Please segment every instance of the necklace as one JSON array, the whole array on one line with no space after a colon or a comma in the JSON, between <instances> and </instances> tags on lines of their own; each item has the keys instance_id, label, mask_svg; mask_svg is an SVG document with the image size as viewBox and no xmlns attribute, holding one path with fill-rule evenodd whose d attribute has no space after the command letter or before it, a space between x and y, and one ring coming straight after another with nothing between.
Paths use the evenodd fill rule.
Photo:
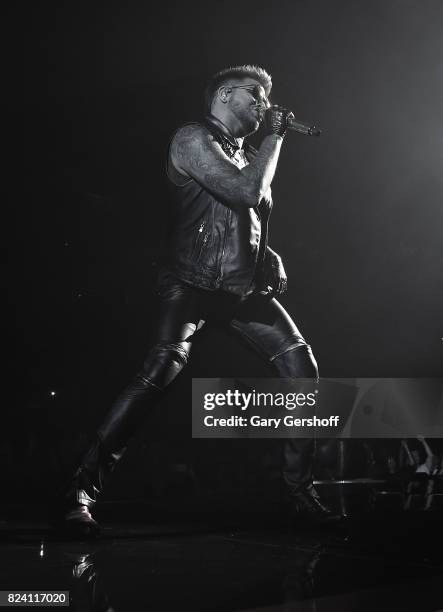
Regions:
<instances>
[{"instance_id":1,"label":"necklace","mask_svg":"<svg viewBox=\"0 0 443 612\"><path fill-rule=\"evenodd\" d=\"M222 128L223 134L230 144L237 149L241 149L242 148L237 139L232 133L226 124L216 117L212 115L210 115L210 119L214 122L218 123Z\"/></svg>"}]
</instances>

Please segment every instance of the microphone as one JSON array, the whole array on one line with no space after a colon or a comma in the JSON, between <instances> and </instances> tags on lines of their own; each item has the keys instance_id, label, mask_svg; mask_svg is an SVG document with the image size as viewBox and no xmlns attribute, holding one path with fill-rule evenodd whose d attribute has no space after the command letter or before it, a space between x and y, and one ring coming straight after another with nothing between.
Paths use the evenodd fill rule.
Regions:
<instances>
[{"instance_id":1,"label":"microphone","mask_svg":"<svg viewBox=\"0 0 443 612\"><path fill-rule=\"evenodd\" d=\"M287 117L287 125L288 129L293 130L300 133L311 136L320 136L322 131L315 126L309 126L298 121L293 117Z\"/></svg>"}]
</instances>

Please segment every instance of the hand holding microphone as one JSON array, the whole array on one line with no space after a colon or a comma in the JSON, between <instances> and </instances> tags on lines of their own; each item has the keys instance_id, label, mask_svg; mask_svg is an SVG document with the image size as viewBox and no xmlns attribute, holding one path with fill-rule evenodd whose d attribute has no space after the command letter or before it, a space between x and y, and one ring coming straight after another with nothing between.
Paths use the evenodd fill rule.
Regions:
<instances>
[{"instance_id":1,"label":"hand holding microphone","mask_svg":"<svg viewBox=\"0 0 443 612\"><path fill-rule=\"evenodd\" d=\"M266 110L265 117L265 126L269 134L270 133L278 134L283 137L288 129L307 135L314 136L320 136L321 131L314 126L309 126L296 120L293 113L284 107L277 105L272 105Z\"/></svg>"},{"instance_id":2,"label":"hand holding microphone","mask_svg":"<svg viewBox=\"0 0 443 612\"><path fill-rule=\"evenodd\" d=\"M271 105L266 111L264 119L265 127L269 134L276 134L280 136L284 137L285 134L288 127L288 121L289 117L293 117L293 113L284 107L277 105Z\"/></svg>"}]
</instances>

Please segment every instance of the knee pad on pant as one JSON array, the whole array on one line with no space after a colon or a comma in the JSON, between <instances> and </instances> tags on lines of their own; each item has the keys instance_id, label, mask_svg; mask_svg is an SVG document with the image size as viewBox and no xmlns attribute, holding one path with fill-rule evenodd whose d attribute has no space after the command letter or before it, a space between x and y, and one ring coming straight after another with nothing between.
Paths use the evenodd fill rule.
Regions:
<instances>
[{"instance_id":1,"label":"knee pad on pant","mask_svg":"<svg viewBox=\"0 0 443 612\"><path fill-rule=\"evenodd\" d=\"M143 368L116 399L97 432L101 447L108 458L108 463L116 462L123 453L128 440L141 425L149 412L157 403L161 395L162 390L175 378L187 362L188 352L179 344L158 344L151 349L144 363Z\"/></svg>"},{"instance_id":2,"label":"knee pad on pant","mask_svg":"<svg viewBox=\"0 0 443 612\"><path fill-rule=\"evenodd\" d=\"M312 378L318 380L319 373L316 360L309 345L297 343L296 345L287 349L283 352L271 358L273 364L281 377L290 378Z\"/></svg>"},{"instance_id":3,"label":"knee pad on pant","mask_svg":"<svg viewBox=\"0 0 443 612\"><path fill-rule=\"evenodd\" d=\"M151 349L144 362L142 370L138 373L138 378L160 389L164 388L171 383L187 363L189 355L187 350L181 344L168 343L170 344L157 344Z\"/></svg>"}]
</instances>

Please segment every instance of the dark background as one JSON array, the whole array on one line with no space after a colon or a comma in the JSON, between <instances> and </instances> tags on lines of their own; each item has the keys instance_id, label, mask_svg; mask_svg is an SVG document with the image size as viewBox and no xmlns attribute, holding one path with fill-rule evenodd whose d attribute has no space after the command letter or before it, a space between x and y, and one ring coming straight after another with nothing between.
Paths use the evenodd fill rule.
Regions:
<instances>
[{"instance_id":1,"label":"dark background","mask_svg":"<svg viewBox=\"0 0 443 612\"><path fill-rule=\"evenodd\" d=\"M297 118L314 122L325 131L320 139L288 134L273 187L275 204L269 244L283 256L289 279L289 292L281 299L314 349L322 376L432 377L442 375L443 297L442 197L443 127L443 4L438 0L306 0L288 2L204 2L126 3L64 2L29 3L21 16L25 63L25 160L13 202L18 217L14 232L7 231L13 268L10 303L17 316L13 334L17 346L15 400L7 406L8 427L4 429L2 452L11 466L18 497L26 489L37 488L67 467L109 406L110 401L138 368L149 339L150 322L155 306L152 294L168 205L164 173L165 148L175 127L201 116L203 84L210 74L231 64L258 63L273 75L272 99L293 109ZM234 466L230 441L211 441L210 446L190 441L189 407L190 377L265 374L262 364L228 338L212 334L195 349L192 361L148 426L138 451L145 451L148 489L166 464L188 464L191 455L203 464L216 446L219 460ZM122 479L131 480L130 456Z\"/></svg>"}]
</instances>

